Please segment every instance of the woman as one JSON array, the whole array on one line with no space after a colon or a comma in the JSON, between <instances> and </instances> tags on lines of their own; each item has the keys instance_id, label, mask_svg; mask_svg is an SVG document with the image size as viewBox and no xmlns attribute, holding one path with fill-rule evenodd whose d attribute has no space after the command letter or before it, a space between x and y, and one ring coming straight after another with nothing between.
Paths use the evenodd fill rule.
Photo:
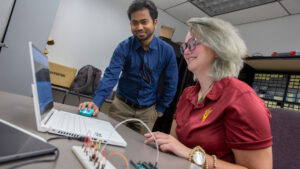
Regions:
<instances>
[{"instance_id":1,"label":"woman","mask_svg":"<svg viewBox=\"0 0 300 169\"><path fill-rule=\"evenodd\" d=\"M213 18L191 18L188 22L190 28L186 38L185 43L181 46L181 50L187 63L189 69L197 78L197 85L186 88L182 94L178 103L172 126L170 135L159 132L154 133L159 145L160 149L165 152L171 152L178 156L189 159L192 162L204 168L233 169L240 169L244 168L255 169L272 169L272 138L270 128L270 121L271 115L264 103L248 85L236 79L243 64L242 58L246 55L246 47L243 41L239 36L235 28L229 23L219 19ZM147 137L146 144L154 140L148 132L145 136Z\"/></svg>"}]
</instances>

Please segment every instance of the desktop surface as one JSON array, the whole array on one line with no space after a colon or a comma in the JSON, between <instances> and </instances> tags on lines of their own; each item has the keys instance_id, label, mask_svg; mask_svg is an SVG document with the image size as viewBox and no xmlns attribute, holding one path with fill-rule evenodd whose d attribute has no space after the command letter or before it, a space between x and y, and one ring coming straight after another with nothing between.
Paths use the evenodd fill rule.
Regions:
<instances>
[{"instance_id":1,"label":"desktop surface","mask_svg":"<svg viewBox=\"0 0 300 169\"><path fill-rule=\"evenodd\" d=\"M13 94L0 91L0 117L4 120L9 122L46 139L54 137L57 137L57 135L46 133L37 132L34 113L33 102L32 98L30 97ZM129 160L133 160L134 162L143 161L155 161L156 155L155 144L147 145L143 144L145 137L125 126L120 126L117 130L127 143L127 147L125 148L113 146L108 146L108 151L111 152L117 151L123 153ZM50 143L55 146L60 150L60 155L57 162L41 163L24 166L22 169L43 168L53 168L60 169L65 168L80 169L84 168L72 152L72 145L81 146L83 143L75 140L68 140L65 139L61 140L52 140ZM172 154L160 152L160 156L158 164L158 169L186 169L190 168L190 163L185 159L177 157ZM126 168L125 162L124 162L117 156L112 156L108 159L117 169ZM54 103L55 107L65 111L77 113L77 107L56 103ZM97 118L111 122L113 126L118 123L103 113L99 113ZM0 168L7 168L27 160L19 160L21 161L11 162L0 165ZM53 159L55 156L45 156L41 157L32 158L33 160L38 159Z\"/></svg>"}]
</instances>

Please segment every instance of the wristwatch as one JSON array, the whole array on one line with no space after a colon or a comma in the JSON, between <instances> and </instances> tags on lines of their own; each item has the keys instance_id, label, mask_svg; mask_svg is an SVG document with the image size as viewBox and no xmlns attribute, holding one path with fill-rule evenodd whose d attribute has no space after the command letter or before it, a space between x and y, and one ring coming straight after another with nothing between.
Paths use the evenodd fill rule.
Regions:
<instances>
[{"instance_id":1,"label":"wristwatch","mask_svg":"<svg viewBox=\"0 0 300 169\"><path fill-rule=\"evenodd\" d=\"M195 146L197 147L194 147L192 151L189 155L189 161L190 161L203 169L207 169L208 168L206 161L206 154L204 150L199 146Z\"/></svg>"}]
</instances>

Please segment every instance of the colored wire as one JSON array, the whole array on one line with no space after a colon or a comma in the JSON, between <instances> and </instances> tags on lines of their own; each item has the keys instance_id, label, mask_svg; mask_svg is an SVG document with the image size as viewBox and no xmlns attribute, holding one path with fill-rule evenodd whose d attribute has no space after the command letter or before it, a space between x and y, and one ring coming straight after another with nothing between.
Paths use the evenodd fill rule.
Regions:
<instances>
[{"instance_id":1,"label":"colored wire","mask_svg":"<svg viewBox=\"0 0 300 169\"><path fill-rule=\"evenodd\" d=\"M131 119L127 119L118 123L114 128L115 128L115 130L121 125L124 123L125 123L129 121L137 121L141 123L141 124L145 126L148 131L152 136L154 139L156 147L157 152L156 159L154 165L156 168L157 166L157 165L159 157L159 150L156 138L153 134L150 129L142 120L134 118L129 118ZM104 144L104 145L100 153L101 154L103 155L103 151L105 148L105 151L108 143L108 141ZM108 136L108 140L111 138L113 132L110 132L110 135ZM100 160L98 164L99 166L99 163L103 161L104 160ZM105 164L106 160L104 163L104 166ZM103 159L105 160L105 158ZM128 161L127 162L128 164ZM101 165L102 167L102 164Z\"/></svg>"},{"instance_id":2,"label":"colored wire","mask_svg":"<svg viewBox=\"0 0 300 169\"><path fill-rule=\"evenodd\" d=\"M98 141L98 145L97 147L95 143L95 154L94 152L95 156L94 159L96 162L98 152L100 152L101 148L101 141Z\"/></svg>"},{"instance_id":3,"label":"colored wire","mask_svg":"<svg viewBox=\"0 0 300 169\"><path fill-rule=\"evenodd\" d=\"M104 162L104 166L106 162L106 159L104 158L106 154L107 148L107 146L103 146L103 147L100 153L100 159L99 157L98 167L101 163L101 167L103 165L102 162L104 160L103 164Z\"/></svg>"},{"instance_id":4,"label":"colored wire","mask_svg":"<svg viewBox=\"0 0 300 169\"><path fill-rule=\"evenodd\" d=\"M99 141L98 144L98 150L102 149L101 148L101 141Z\"/></svg>"},{"instance_id":5,"label":"colored wire","mask_svg":"<svg viewBox=\"0 0 300 169\"><path fill-rule=\"evenodd\" d=\"M115 126L115 130L116 129L121 125L124 123L128 122L129 121L137 121L144 125L148 131L152 136L154 139L156 146L157 153L156 160L154 164L155 164L155 168L156 167L158 162L159 156L159 150L156 138L155 137L149 128L142 120L134 118L130 118L132 119L128 119L120 122Z\"/></svg>"},{"instance_id":6,"label":"colored wire","mask_svg":"<svg viewBox=\"0 0 300 169\"><path fill-rule=\"evenodd\" d=\"M118 155L122 157L126 164L126 168L129 169L129 165L128 160L122 153L118 152L112 152L110 153L106 156L105 157L106 159L113 155Z\"/></svg>"}]
</instances>

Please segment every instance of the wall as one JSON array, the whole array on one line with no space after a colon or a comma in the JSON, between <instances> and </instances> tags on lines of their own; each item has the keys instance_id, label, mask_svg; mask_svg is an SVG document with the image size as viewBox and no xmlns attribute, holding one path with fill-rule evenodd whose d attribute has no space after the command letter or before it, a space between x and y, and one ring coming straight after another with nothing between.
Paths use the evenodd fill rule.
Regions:
<instances>
[{"instance_id":1,"label":"wall","mask_svg":"<svg viewBox=\"0 0 300 169\"><path fill-rule=\"evenodd\" d=\"M285 17L253 23L241 25L238 28L242 36L245 41L248 48L248 53L251 57L255 53L261 53L266 56L270 56L274 51L279 52L287 52L296 50L296 51L300 52L300 14L296 14L298 15L293 15Z\"/></svg>"},{"instance_id":2,"label":"wall","mask_svg":"<svg viewBox=\"0 0 300 169\"><path fill-rule=\"evenodd\" d=\"M2 48L0 55L0 90L28 96L32 95L31 85L32 83L32 76L30 62L29 52L28 41L32 41L38 48L42 49L46 46L46 42L50 33L51 29L59 2L59 0L17 0L13 13L4 42L9 48Z\"/></svg>"},{"instance_id":3,"label":"wall","mask_svg":"<svg viewBox=\"0 0 300 169\"><path fill-rule=\"evenodd\" d=\"M2 39L5 31L5 29L7 25L9 18L12 8L14 1L15 0L1 0L0 3L0 43Z\"/></svg>"},{"instance_id":4,"label":"wall","mask_svg":"<svg viewBox=\"0 0 300 169\"><path fill-rule=\"evenodd\" d=\"M53 26L51 36L55 41L55 45L47 47L49 51L49 60L61 64L79 69L84 65L91 64L99 68L104 71L108 65L112 54L118 43L130 36L131 36L130 24L127 15L127 9L132 1L130 0L61 0ZM188 29L186 25L180 22L161 10L159 10L158 22L158 26L155 34L158 36L161 24L175 28L175 31L172 40L176 42L179 41L184 41Z\"/></svg>"}]
</instances>

